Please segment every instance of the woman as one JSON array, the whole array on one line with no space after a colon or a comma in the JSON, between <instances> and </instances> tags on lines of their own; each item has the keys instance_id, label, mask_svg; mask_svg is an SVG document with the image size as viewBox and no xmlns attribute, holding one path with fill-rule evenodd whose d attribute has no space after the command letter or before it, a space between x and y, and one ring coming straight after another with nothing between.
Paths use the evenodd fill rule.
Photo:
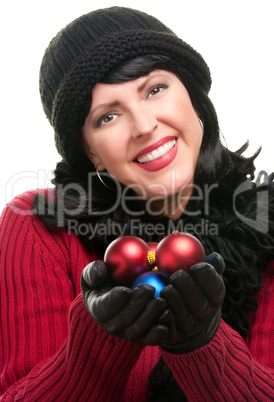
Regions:
<instances>
[{"instance_id":1,"label":"woman","mask_svg":"<svg viewBox=\"0 0 274 402\"><path fill-rule=\"evenodd\" d=\"M56 146L63 159L57 166L54 179L55 189L23 194L7 206L1 218L1 391L3 400L58 400L62 401L151 400L226 400L273 400L274 388L273 324L274 320L273 235L273 218L271 177L258 185L250 182L254 177L254 159L241 156L246 146L234 154L221 144L216 113L208 97L211 81L209 69L201 56L156 19L139 11L126 8L112 7L82 16L63 29L52 41L46 51L41 65L40 86L43 108L55 131ZM107 246L119 236L136 235L147 241L159 241L175 229L191 232L201 240L207 255L206 260L190 268L189 275L181 269L174 273L159 297L154 297L154 288L144 284L132 289L114 284L102 260Z\"/></svg>"}]
</instances>

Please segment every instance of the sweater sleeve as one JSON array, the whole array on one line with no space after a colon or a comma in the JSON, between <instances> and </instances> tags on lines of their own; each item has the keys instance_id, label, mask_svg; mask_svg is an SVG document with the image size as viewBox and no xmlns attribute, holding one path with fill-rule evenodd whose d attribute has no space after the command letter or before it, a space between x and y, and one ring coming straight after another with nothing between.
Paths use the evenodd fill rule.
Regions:
<instances>
[{"instance_id":1,"label":"sweater sleeve","mask_svg":"<svg viewBox=\"0 0 274 402\"><path fill-rule=\"evenodd\" d=\"M0 298L1 302L0 319L0 399L10 401L16 400L47 401L52 400L91 401L120 400L131 370L143 350L143 345L137 345L112 337L100 329L87 312L79 288L79 274L73 273L71 252L78 256L80 273L88 261L78 249L68 251L58 234L53 235L39 219L31 214L15 207L7 207L2 214L0 236L1 246L0 265Z\"/></svg>"},{"instance_id":2,"label":"sweater sleeve","mask_svg":"<svg viewBox=\"0 0 274 402\"><path fill-rule=\"evenodd\" d=\"M253 323L251 332L248 338L244 341L240 335L222 321L212 341L207 345L193 352L183 355L174 355L162 350L163 356L178 383L185 393L189 401L258 401L265 402L274 400L274 277L273 264L270 264L265 276L265 284L258 296L259 302L259 310L252 316Z\"/></svg>"}]
</instances>

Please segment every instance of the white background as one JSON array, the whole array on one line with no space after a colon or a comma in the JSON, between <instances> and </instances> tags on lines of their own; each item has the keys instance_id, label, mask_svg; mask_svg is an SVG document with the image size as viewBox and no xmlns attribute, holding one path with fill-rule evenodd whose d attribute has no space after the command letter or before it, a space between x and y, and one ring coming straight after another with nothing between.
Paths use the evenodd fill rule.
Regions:
<instances>
[{"instance_id":1,"label":"white background","mask_svg":"<svg viewBox=\"0 0 274 402\"><path fill-rule=\"evenodd\" d=\"M95 9L116 5L136 8L156 16L166 24L179 36L201 53L211 69L213 84L210 96L216 108L219 118L222 132L230 149L236 150L249 138L250 148L246 155L250 155L262 144L263 150L257 161L257 171L264 170L268 172L274 170L273 145L274 128L273 124L274 100L274 72L273 43L274 35L273 12L274 0L169 0L161 1L139 0L135 1L85 0L72 1L68 0L14 0L2 2L0 8L1 61L0 65L1 93L1 109L0 122L1 131L0 164L0 212L6 203L17 194L30 189L48 186L51 178L51 172L60 158L54 147L53 131L43 113L40 101L38 86L38 77L40 64L44 51L52 37L64 26L76 17Z\"/></svg>"}]
</instances>

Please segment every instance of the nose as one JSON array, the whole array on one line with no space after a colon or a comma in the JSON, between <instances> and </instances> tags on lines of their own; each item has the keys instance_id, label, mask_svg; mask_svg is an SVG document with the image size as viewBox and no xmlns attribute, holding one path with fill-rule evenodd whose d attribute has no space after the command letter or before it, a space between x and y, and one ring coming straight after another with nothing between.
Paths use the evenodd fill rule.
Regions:
<instances>
[{"instance_id":1,"label":"nose","mask_svg":"<svg viewBox=\"0 0 274 402\"><path fill-rule=\"evenodd\" d=\"M141 137L143 136L152 134L154 132L158 125L158 121L154 110L152 110L149 106L145 105L140 105L137 107L135 107L131 114L132 122L132 136L135 138Z\"/></svg>"}]
</instances>

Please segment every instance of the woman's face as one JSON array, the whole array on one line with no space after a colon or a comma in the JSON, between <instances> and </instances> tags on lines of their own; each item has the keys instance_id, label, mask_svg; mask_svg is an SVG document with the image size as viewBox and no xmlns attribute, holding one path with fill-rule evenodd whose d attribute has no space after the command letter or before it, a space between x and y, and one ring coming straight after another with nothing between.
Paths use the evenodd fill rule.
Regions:
<instances>
[{"instance_id":1,"label":"woman's face","mask_svg":"<svg viewBox=\"0 0 274 402\"><path fill-rule=\"evenodd\" d=\"M175 74L165 70L154 70L146 76L125 83L111 84L97 83L92 92L92 106L82 130L86 152L93 163L100 170L106 169L111 175L127 186L131 186L137 194L144 196L148 199L157 196L170 196L179 192L193 182L194 173L202 140L203 131L187 91Z\"/></svg>"}]
</instances>

